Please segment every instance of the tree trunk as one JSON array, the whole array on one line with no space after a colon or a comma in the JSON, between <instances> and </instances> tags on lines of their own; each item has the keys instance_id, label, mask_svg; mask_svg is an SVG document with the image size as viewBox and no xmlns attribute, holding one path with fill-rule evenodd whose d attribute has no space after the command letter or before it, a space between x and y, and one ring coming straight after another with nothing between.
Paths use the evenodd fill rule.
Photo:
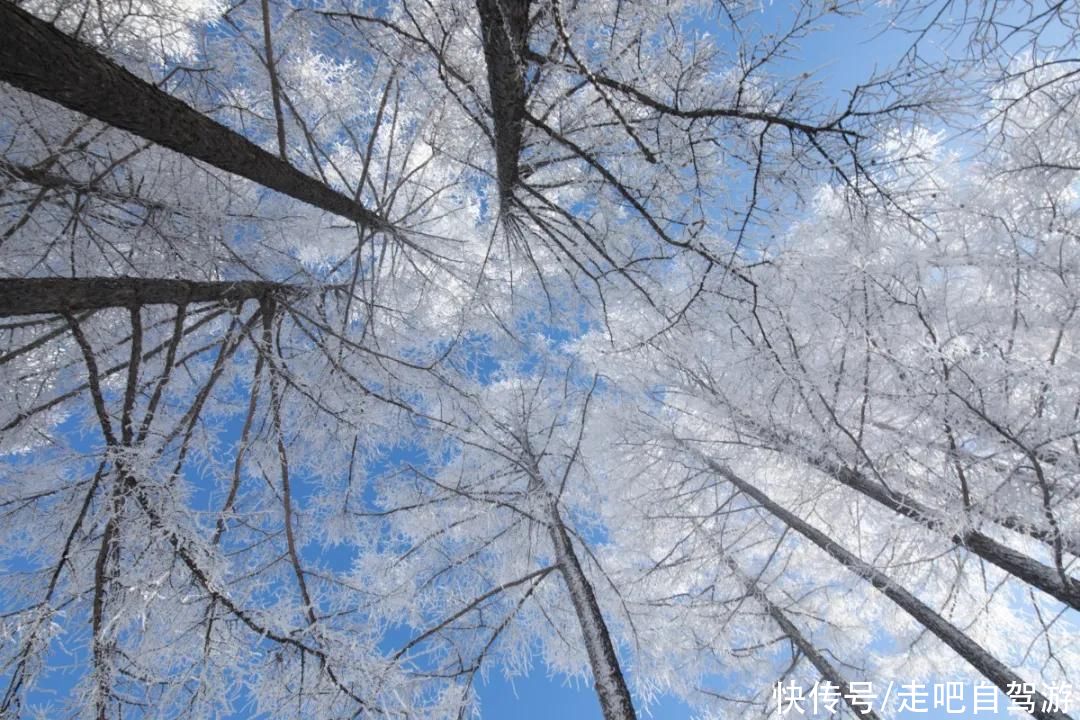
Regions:
<instances>
[{"instance_id":1,"label":"tree trunk","mask_svg":"<svg viewBox=\"0 0 1080 720\"><path fill-rule=\"evenodd\" d=\"M183 305L202 302L239 302L271 296L280 296L302 292L305 288L264 281L191 281L175 279L151 279L128 277L111 278L93 277L89 278L0 278L0 317L37 314L74 312L114 307L128 307L152 304Z\"/></svg>"},{"instance_id":2,"label":"tree trunk","mask_svg":"<svg viewBox=\"0 0 1080 720\"><path fill-rule=\"evenodd\" d=\"M390 224L354 200L307 175L233 131L112 62L90 46L68 36L8 1L0 1L0 79L14 86L228 172L237 174L261 185L350 220L372 230L392 230Z\"/></svg>"},{"instance_id":3,"label":"tree trunk","mask_svg":"<svg viewBox=\"0 0 1080 720\"><path fill-rule=\"evenodd\" d=\"M1080 609L1080 581L1058 572L1055 568L1039 562L975 530L965 529L949 535L951 541L1075 609ZM862 473L839 463L807 453L798 453L800 459L837 481L886 507L931 529L940 530L944 524L939 514L916 499L873 482ZM754 430L769 443L775 445L778 452L784 452L789 443L775 433L754 424ZM1065 541L1066 549L1075 550L1069 543Z\"/></svg>"},{"instance_id":4,"label":"tree trunk","mask_svg":"<svg viewBox=\"0 0 1080 720\"><path fill-rule=\"evenodd\" d=\"M1076 609L1080 610L1080 581L1068 576L1063 577L1051 567L1038 562L979 532L972 530L962 530L949 536L952 542L965 548L974 554ZM833 467L811 462L842 484L855 490L896 512L912 519L932 529L939 529L943 523L933 510L925 507L915 499L871 482L863 474L848 467Z\"/></svg>"},{"instance_id":5,"label":"tree trunk","mask_svg":"<svg viewBox=\"0 0 1080 720\"><path fill-rule=\"evenodd\" d=\"M501 200L505 203L512 198L512 192L518 180L526 98L525 75L529 6L529 0L475 0L481 23L481 32L486 63L494 131L498 186Z\"/></svg>"},{"instance_id":6,"label":"tree trunk","mask_svg":"<svg viewBox=\"0 0 1080 720\"><path fill-rule=\"evenodd\" d=\"M16 181L35 185L42 189L60 193L85 194L98 197L111 202L135 204L144 208L165 211L173 210L163 203L152 201L134 194L122 193L105 187L101 179L80 180L75 178L50 172L45 168L29 167L8 162L0 157L0 171L8 175Z\"/></svg>"},{"instance_id":7,"label":"tree trunk","mask_svg":"<svg viewBox=\"0 0 1080 720\"><path fill-rule=\"evenodd\" d=\"M556 505L552 502L549 513L549 533L554 546L556 559L576 612L583 635L594 678L596 690L605 720L636 720L636 714L605 622L588 579L582 569Z\"/></svg>"},{"instance_id":8,"label":"tree trunk","mask_svg":"<svg viewBox=\"0 0 1080 720\"><path fill-rule=\"evenodd\" d=\"M727 556L726 563L743 585L747 592L758 601L786 635L810 661L825 679L837 687L842 699L857 716L874 720L879 720L879 716L871 709L854 701L855 695L846 679L829 661L799 630L783 612L780 608L776 606L751 578L745 575L734 560Z\"/></svg>"},{"instance_id":9,"label":"tree trunk","mask_svg":"<svg viewBox=\"0 0 1080 720\"><path fill-rule=\"evenodd\" d=\"M1019 687L1023 680L986 650L912 594L898 585L883 573L845 549L822 532L772 501L768 496L724 466L710 459L702 458L708 467L787 525L808 539L850 570L867 580L967 661L1009 697L1010 686ZM1043 695L1035 691L1030 694L1035 703L1032 716L1044 720L1073 720L1061 710L1042 709L1053 707Z\"/></svg>"}]
</instances>

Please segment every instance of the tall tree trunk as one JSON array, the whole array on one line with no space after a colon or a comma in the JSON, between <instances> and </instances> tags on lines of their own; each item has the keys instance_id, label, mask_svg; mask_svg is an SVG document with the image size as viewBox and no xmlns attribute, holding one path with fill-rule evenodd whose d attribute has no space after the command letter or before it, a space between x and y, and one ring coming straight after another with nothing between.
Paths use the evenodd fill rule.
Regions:
<instances>
[{"instance_id":1,"label":"tall tree trunk","mask_svg":"<svg viewBox=\"0 0 1080 720\"><path fill-rule=\"evenodd\" d=\"M6 0L0 0L0 80L173 150L355 222L371 230L392 230L390 224L356 201L309 176L240 135L115 64L93 48L62 33L52 25L33 16Z\"/></svg>"},{"instance_id":2,"label":"tall tree trunk","mask_svg":"<svg viewBox=\"0 0 1080 720\"><path fill-rule=\"evenodd\" d=\"M748 594L752 595L763 607L772 620L779 626L782 631L798 648L825 679L837 687L842 699L856 715L873 720L879 720L879 716L872 709L855 702L856 694L852 693L850 684L839 671L801 632L779 607L774 604L760 587L749 577L743 573L736 562L731 557L725 557L725 562L743 585Z\"/></svg>"},{"instance_id":3,"label":"tall tree trunk","mask_svg":"<svg viewBox=\"0 0 1080 720\"><path fill-rule=\"evenodd\" d=\"M605 720L636 720L636 715L607 626L604 620L590 583L583 571L557 507L553 500L549 509L549 534L553 543L560 572L567 587L581 628L594 677L596 690Z\"/></svg>"},{"instance_id":4,"label":"tall tree trunk","mask_svg":"<svg viewBox=\"0 0 1080 720\"><path fill-rule=\"evenodd\" d=\"M281 99L281 90L276 68L272 37L269 0L261 0L261 9L263 28L265 61L269 77L271 91L272 103L274 110L279 152L279 156L282 160L287 161L287 146L283 113Z\"/></svg>"},{"instance_id":5,"label":"tall tree trunk","mask_svg":"<svg viewBox=\"0 0 1080 720\"><path fill-rule=\"evenodd\" d=\"M0 278L0 317L50 313L57 314L114 307L129 307L151 304L183 305L202 302L240 302L252 299L262 299L270 296L279 297L303 292L305 288L264 281L196 281L126 277L111 278L92 277L88 278Z\"/></svg>"},{"instance_id":6,"label":"tall tree trunk","mask_svg":"<svg viewBox=\"0 0 1080 720\"><path fill-rule=\"evenodd\" d=\"M521 150L526 99L525 71L530 0L475 0L481 23L481 31L488 77L489 91L493 121L499 194L505 209L519 178L519 158Z\"/></svg>"},{"instance_id":7,"label":"tall tree trunk","mask_svg":"<svg viewBox=\"0 0 1080 720\"><path fill-rule=\"evenodd\" d=\"M1080 581L1068 576L1063 577L1051 567L1037 561L977 531L966 529L949 535L952 542L967 549L974 554L1076 609L1080 610ZM912 519L932 529L940 529L944 523L935 512L909 496L886 488L872 482L863 474L848 467L812 463L842 484L857 491L896 512Z\"/></svg>"},{"instance_id":8,"label":"tall tree trunk","mask_svg":"<svg viewBox=\"0 0 1080 720\"><path fill-rule=\"evenodd\" d=\"M948 535L951 541L994 565L1076 609L1080 609L1080 580L1067 576L1048 565L1039 562L976 530L962 529ZM931 529L940 530L946 525L940 514L909 495L892 490L872 481L859 471L811 453L797 453L800 459L837 481L886 507ZM776 433L755 424L753 430L780 452L785 452L792 446ZM1066 542L1067 549L1077 549Z\"/></svg>"},{"instance_id":9,"label":"tall tree trunk","mask_svg":"<svg viewBox=\"0 0 1080 720\"><path fill-rule=\"evenodd\" d=\"M819 530L777 504L755 486L738 476L730 469L708 458L701 458L709 468L759 504L771 514L815 544L843 565L872 584L967 661L1008 696L1010 687L1019 687L1024 681L999 660L932 609L880 571L856 556ZM1051 710L1052 704L1040 693L1033 691L1031 696L1035 704L1031 715L1042 720L1073 720L1061 710Z\"/></svg>"},{"instance_id":10,"label":"tall tree trunk","mask_svg":"<svg viewBox=\"0 0 1080 720\"><path fill-rule=\"evenodd\" d=\"M881 720L872 708L855 702L856 694L851 692L851 686L843 675L813 644L769 597L753 578L744 573L734 558L724 552L717 541L695 522L698 529L723 559L725 563L743 586L747 593L755 598L781 630L804 655L825 679L837 687L842 700L850 707L854 714L873 720Z\"/></svg>"}]
</instances>

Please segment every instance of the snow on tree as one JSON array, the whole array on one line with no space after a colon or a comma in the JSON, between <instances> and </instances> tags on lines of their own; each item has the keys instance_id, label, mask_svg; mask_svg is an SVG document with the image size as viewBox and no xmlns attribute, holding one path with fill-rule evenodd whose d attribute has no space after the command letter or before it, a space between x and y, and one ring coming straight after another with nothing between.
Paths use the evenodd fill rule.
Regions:
<instances>
[{"instance_id":1,"label":"snow on tree","mask_svg":"<svg viewBox=\"0 0 1080 720\"><path fill-rule=\"evenodd\" d=\"M605 719L632 718L666 693L715 718L776 711L776 681L828 682L848 716L891 717L892 709L861 707L848 693L856 680L989 682L1018 701L1028 683L1033 717L1068 718L1046 688L1077 683L1080 592L1080 402L1076 369L1078 193L1077 11L1062 3L650 3L507 0L320 3L0 1L0 193L0 334L3 575L0 715L31 716L64 651L75 659L74 688L45 711L79 717L363 716L460 717L480 712L476 677L534 668L591 678ZM816 33L879 25L893 55L838 96L792 61Z\"/></svg>"}]
</instances>

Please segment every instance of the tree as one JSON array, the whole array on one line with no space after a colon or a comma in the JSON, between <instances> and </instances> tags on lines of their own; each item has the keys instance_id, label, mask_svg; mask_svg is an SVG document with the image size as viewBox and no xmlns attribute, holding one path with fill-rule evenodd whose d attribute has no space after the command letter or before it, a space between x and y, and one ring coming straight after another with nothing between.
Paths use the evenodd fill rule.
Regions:
<instances>
[{"instance_id":1,"label":"tree","mask_svg":"<svg viewBox=\"0 0 1080 720\"><path fill-rule=\"evenodd\" d=\"M833 190L823 192L814 215L795 229L800 241L749 272L754 292L703 301L686 318L685 327L655 339L647 333L617 374L642 373L627 385L652 398L642 409L657 420L631 441L650 457L620 461L620 469L647 467L646 485L670 487L669 474L681 477L674 514L716 524L742 496L883 591L928 628L990 679L999 672L977 658L985 650L943 628L904 588L928 583L924 562L941 551L958 559L952 572L937 566L932 577L940 598L969 598L994 622L1025 611L1034 622L1031 638L1045 644L1029 673L1066 673L1072 662L1066 634L1058 635L1040 617L1070 618L1076 609L1075 519L1076 485L1067 467L1075 431L1071 397L1056 360L1067 346L1072 304L1067 254L1047 225L1067 234L1075 216L1066 208L1072 195L1055 171L1029 165L1031 194L1016 192L1015 166L1013 138L991 139L983 164L968 164L944 157L922 133L896 150L923 158L900 183L927 206L903 225L884 207L852 206ZM1013 99L1005 88L1011 113L1038 128L1055 126L1060 106L1038 95ZM981 589L965 577L973 560L987 579ZM787 478L795 471L802 487L764 480L770 472ZM791 560L772 554L763 559L762 574ZM994 680L1005 693L1022 683L1015 676ZM889 575L866 563L859 554L894 566ZM914 521L900 536L887 531L902 517ZM716 477L734 490L715 496ZM648 508L657 516L658 495L648 494ZM981 641L1009 653L988 632ZM1051 155L1054 141L1045 136L1038 145ZM831 505L851 511L851 526ZM726 313L731 324L717 326L713 318ZM681 539L687 531L675 528L666 535ZM958 613L959 623L970 626L974 618ZM737 461L748 477L723 463ZM1053 90L1069 96L1073 89L1065 84ZM1019 607L1014 592L1028 593ZM606 361L620 357L603 349Z\"/></svg>"},{"instance_id":2,"label":"tree","mask_svg":"<svg viewBox=\"0 0 1080 720\"><path fill-rule=\"evenodd\" d=\"M562 645L559 651L578 658L584 654L595 677L596 690L604 718L635 718L634 708L595 584L584 568L591 553L589 540L571 519L588 506L587 471L579 467L581 444L595 383L582 389L571 386L569 373L551 378L544 372L530 385L512 381L488 386L477 409L465 408L464 418L449 420L452 427L460 428L460 451L433 476L411 466L407 478L396 478L380 490L401 546L386 549L390 566L406 565L406 571L393 573L388 583L373 581L372 592L393 597L396 584L411 583L413 602L389 607L392 619L412 626L428 607L437 613L448 607L455 612L433 622L394 655L412 660L437 676L463 676L462 694L472 692L473 679L501 634L511 635L518 645L502 651L527 656L532 637L520 627L535 624L539 618L569 617L583 639L580 643L557 631L564 625L552 622L557 634L542 641ZM436 595L475 596L459 608ZM563 591L541 583L551 574L561 577ZM523 607L530 599L536 608Z\"/></svg>"},{"instance_id":3,"label":"tree","mask_svg":"<svg viewBox=\"0 0 1080 720\"><path fill-rule=\"evenodd\" d=\"M1068 717L1050 695L1023 687L1075 681L1079 527L1073 359L1077 15L1063 4L986 9L948 2L865 9L855 2L772 6L491 0L291 7L280 3L0 2L4 219L0 314L5 318L3 439L8 475L0 486L7 557L3 713L23 714L57 647L75 647L81 672L70 710L98 717L225 715L236 705L275 716L463 716L476 707L475 676L496 667L523 673L537 656L555 670L592 676L605 718L629 718L656 693L674 693L710 713L775 709L775 680L827 681L853 716L878 715L853 696L854 680L897 677L898 656L923 680L960 658L1037 717ZM864 10L892 24L899 60L834 100L785 62L812 33ZM912 651L874 661L880 636Z\"/></svg>"}]
</instances>

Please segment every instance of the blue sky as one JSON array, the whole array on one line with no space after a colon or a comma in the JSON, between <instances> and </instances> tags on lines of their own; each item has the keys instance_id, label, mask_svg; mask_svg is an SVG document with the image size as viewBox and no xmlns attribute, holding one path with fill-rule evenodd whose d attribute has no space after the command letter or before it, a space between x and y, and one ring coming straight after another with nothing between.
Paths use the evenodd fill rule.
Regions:
<instances>
[{"instance_id":1,"label":"blue sky","mask_svg":"<svg viewBox=\"0 0 1080 720\"><path fill-rule=\"evenodd\" d=\"M492 720L511 718L518 720L547 720L554 717L563 720L594 720L602 717L597 699L591 687L562 677L548 677L542 668L535 667L530 677L508 681L497 673L491 673L487 683L478 687L483 717ZM845 40L837 43L837 35L831 32L816 33L800 42L802 52L784 63L784 69L794 74L812 71L837 100L847 100L839 91L864 78L873 70L876 59L886 55L896 56L898 48L897 44L852 40L860 36L869 36L873 33L866 18L836 18ZM640 715L658 720L690 720L698 716L687 706L676 698L664 698ZM775 18L787 8L779 3L775 6L765 5L761 20L773 23L780 22ZM912 716L939 720L934 715ZM710 28L702 24L700 30L710 33ZM799 717L793 713L789 717Z\"/></svg>"},{"instance_id":2,"label":"blue sky","mask_svg":"<svg viewBox=\"0 0 1080 720\"><path fill-rule=\"evenodd\" d=\"M841 90L868 77L876 67L887 67L903 49L898 39L886 40L876 35L875 15L865 19L836 18L836 31L814 34L800 43L800 52L779 66L786 72L797 74L812 72L832 97L841 102L846 99ZM529 676L509 680L495 669L477 683L483 717L491 719L514 718L522 720L556 718L560 720L592 720L601 717L598 701L590 685L579 678L550 676L538 661ZM78 657L67 656L57 647L52 656L60 670L52 675L38 695L43 702L68 692L77 676L63 671L63 666L82 665ZM689 720L697 716L689 707L674 698L663 698L641 715L659 720ZM940 720L962 716L939 709L923 713L909 712L893 715L899 718L922 718ZM786 6L763 5L762 19L782 13ZM964 714L963 717L1002 718L1009 716L1003 710L997 713ZM779 717L809 717L791 712ZM971 686L965 686L965 696L970 698ZM1001 708L1007 703L1001 698Z\"/></svg>"},{"instance_id":3,"label":"blue sky","mask_svg":"<svg viewBox=\"0 0 1080 720\"><path fill-rule=\"evenodd\" d=\"M511 681L493 676L488 683L479 685L483 717L495 720L514 718L518 720L579 719L597 719L602 718L598 702L592 688L579 681L547 676L535 668L531 677ZM950 706L934 707L934 687L929 683L917 690L926 692L925 701L926 712L890 712L889 716L904 720L940 720L975 719L1000 720L1010 717L1004 695L997 693L997 713L986 710L972 712L974 686L967 684L962 685L962 697ZM688 720L699 716L690 708L675 698L667 697L640 713L641 719L666 720ZM798 718L829 717L824 713L815 714L808 698L801 714L791 707L781 714L772 714L772 718L791 720ZM892 697L886 707L893 709L900 707L896 697L899 688L893 688ZM923 709L923 703L912 700L912 707ZM804 688L805 697L809 698L812 688ZM944 687L948 679L943 679L940 684ZM880 701L873 706L879 710Z\"/></svg>"},{"instance_id":4,"label":"blue sky","mask_svg":"<svg viewBox=\"0 0 1080 720\"><path fill-rule=\"evenodd\" d=\"M814 33L799 41L797 51L773 67L775 71L790 73L792 77L812 73L811 81L820 83L824 96L841 105L848 100L847 90L877 72L888 70L906 51L913 36L895 32L882 33L887 10L878 6L869 6L867 13L859 17L835 17L829 24L833 29ZM478 688L484 718L591 720L602 718L599 705L593 690L584 683L560 677L548 677L541 667L534 667L531 676L510 681L493 672ZM962 717L991 719L1013 717L1007 710L1009 702L1003 694L997 692L998 712L970 712L973 686L965 683L963 690L965 713L947 712L945 707L933 708L933 686L925 688L929 694L926 712L896 712L897 702L890 703L888 715L899 720L948 720ZM691 720L699 716L689 707L675 698L667 697L640 714L658 720ZM763 2L760 17L763 27L774 27L783 21L788 3ZM772 717L785 718L816 717L808 711L804 716L793 711ZM923 54L934 52L932 46L924 45ZM956 679L940 678L941 685ZM700 29L708 33L711 29L703 24ZM871 681L875 678L850 678Z\"/></svg>"}]
</instances>

